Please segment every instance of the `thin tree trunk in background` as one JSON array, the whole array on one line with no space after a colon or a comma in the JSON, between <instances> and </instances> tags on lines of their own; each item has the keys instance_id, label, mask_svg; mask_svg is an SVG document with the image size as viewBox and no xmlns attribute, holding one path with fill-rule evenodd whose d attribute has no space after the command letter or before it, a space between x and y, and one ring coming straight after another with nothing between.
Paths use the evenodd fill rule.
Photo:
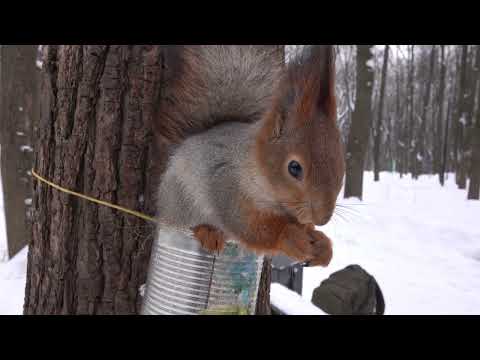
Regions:
<instances>
[{"instance_id":1,"label":"thin tree trunk in background","mask_svg":"<svg viewBox=\"0 0 480 360\"><path fill-rule=\"evenodd\" d=\"M396 143L395 143L397 163L398 171L402 179L405 169L404 158L405 156L405 130L404 132L405 127L404 114L405 113L404 109L401 105L401 98L402 80L401 73L400 60L397 60L396 81L396 126L393 127L396 128Z\"/></svg>"},{"instance_id":2,"label":"thin tree trunk in background","mask_svg":"<svg viewBox=\"0 0 480 360\"><path fill-rule=\"evenodd\" d=\"M470 174L470 179L468 193L468 200L480 200L480 190L480 124L479 117L477 114L477 123L473 129L472 136L472 162Z\"/></svg>"},{"instance_id":3,"label":"thin tree trunk in background","mask_svg":"<svg viewBox=\"0 0 480 360\"><path fill-rule=\"evenodd\" d=\"M414 150L415 146L414 139L414 133L415 126L414 117L415 111L414 107L415 103L414 98L414 92L415 86L414 82L415 78L415 65L414 61L415 59L414 55L415 45L411 45L410 50L411 54L409 66L408 81L408 93L409 115L408 137L407 140L407 149L408 169L413 176L414 156Z\"/></svg>"},{"instance_id":4,"label":"thin tree trunk in background","mask_svg":"<svg viewBox=\"0 0 480 360\"><path fill-rule=\"evenodd\" d=\"M344 70L344 85L346 90L347 110L348 111L347 118L349 120L351 119L351 115L353 111L351 106L352 102L352 98L350 90L350 78L349 80L350 70L349 61L347 60L345 61ZM345 54L345 58L347 57Z\"/></svg>"},{"instance_id":5,"label":"thin tree trunk in background","mask_svg":"<svg viewBox=\"0 0 480 360\"><path fill-rule=\"evenodd\" d=\"M445 175L448 170L448 166L449 153L448 148L449 150L449 134L452 115L453 101L448 101L447 106L447 112L446 117L444 137L443 152L443 156L441 172L440 182L443 187L445 180ZM453 160L450 162L453 163Z\"/></svg>"},{"instance_id":6,"label":"thin tree trunk in background","mask_svg":"<svg viewBox=\"0 0 480 360\"><path fill-rule=\"evenodd\" d=\"M383 113L384 97L386 80L388 68L389 50L389 45L386 45L384 51L384 56L382 70L382 76L380 88L378 116L377 121L374 142L374 181L379 181L380 165L380 149L382 134L382 121Z\"/></svg>"},{"instance_id":7,"label":"thin tree trunk in background","mask_svg":"<svg viewBox=\"0 0 480 360\"><path fill-rule=\"evenodd\" d=\"M0 69L1 73L0 90L0 116L1 170L8 250L8 254L11 258L28 243L30 223L31 195L31 178L30 173L32 162L32 128L38 117L38 96L37 92L38 71L36 65L36 61L38 45L2 45L1 50L1 58Z\"/></svg>"},{"instance_id":8,"label":"thin tree trunk in background","mask_svg":"<svg viewBox=\"0 0 480 360\"><path fill-rule=\"evenodd\" d=\"M473 129L472 134L472 160L470 172L470 179L468 193L468 200L480 200L480 111L477 111L476 124Z\"/></svg>"},{"instance_id":9,"label":"thin tree trunk in background","mask_svg":"<svg viewBox=\"0 0 480 360\"><path fill-rule=\"evenodd\" d=\"M476 57L475 70L477 73L477 91L476 95L477 101L477 109L474 124L471 130L471 151L472 151L470 167L470 171L469 175L470 179L468 191L468 200L480 200L480 77L477 72L480 71L480 45L477 45L477 52Z\"/></svg>"},{"instance_id":10,"label":"thin tree trunk in background","mask_svg":"<svg viewBox=\"0 0 480 360\"><path fill-rule=\"evenodd\" d=\"M445 54L445 46L440 44L440 79L438 99L438 108L439 106L438 116L435 122L437 131L436 129L437 136L435 137L434 148L434 172L438 174L440 182L443 187L444 181L444 170L442 164L442 135L443 113L444 104L445 84L446 71Z\"/></svg>"},{"instance_id":11,"label":"thin tree trunk in background","mask_svg":"<svg viewBox=\"0 0 480 360\"><path fill-rule=\"evenodd\" d=\"M371 106L374 75L374 70L371 64L373 56L372 51L373 45L357 45L357 53L356 66L357 72L355 108L352 117L352 122L348 139L346 157L346 169L345 198L354 197L362 198L363 182L363 175L366 153L368 145L371 126L372 110Z\"/></svg>"},{"instance_id":12,"label":"thin tree trunk in background","mask_svg":"<svg viewBox=\"0 0 480 360\"><path fill-rule=\"evenodd\" d=\"M466 169L464 169L464 154L463 147L466 118L466 100L468 96L467 81L466 75L467 69L468 45L463 45L462 48L460 75L460 80L458 94L456 116L454 120L455 137L454 140L455 167L456 173L456 182L460 190L466 188Z\"/></svg>"},{"instance_id":13,"label":"thin tree trunk in background","mask_svg":"<svg viewBox=\"0 0 480 360\"><path fill-rule=\"evenodd\" d=\"M435 59L435 45L432 45L430 56L429 68L427 81L425 85L425 92L423 101L423 105L421 121L419 130L416 137L414 155L413 177L417 179L419 175L421 175L423 171L423 160L425 157L425 146L426 128L428 111L430 104L431 85L432 85L434 69Z\"/></svg>"},{"instance_id":14,"label":"thin tree trunk in background","mask_svg":"<svg viewBox=\"0 0 480 360\"><path fill-rule=\"evenodd\" d=\"M475 135L475 109L477 85L479 80L480 60L480 45L476 45L475 49L472 45L472 66L470 66L468 94L466 101L466 121L464 125L464 134L461 151L462 151L462 160L461 169L466 179L469 177L472 172L472 167L476 165L472 163L473 148L474 144L473 143Z\"/></svg>"}]
</instances>

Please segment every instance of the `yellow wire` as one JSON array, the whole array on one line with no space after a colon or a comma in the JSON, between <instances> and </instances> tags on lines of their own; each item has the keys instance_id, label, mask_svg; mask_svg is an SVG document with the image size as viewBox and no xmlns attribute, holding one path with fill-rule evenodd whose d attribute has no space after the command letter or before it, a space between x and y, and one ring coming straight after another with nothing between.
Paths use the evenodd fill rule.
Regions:
<instances>
[{"instance_id":1,"label":"yellow wire","mask_svg":"<svg viewBox=\"0 0 480 360\"><path fill-rule=\"evenodd\" d=\"M62 187L54 183L47 180L39 175L32 169L31 172L33 176L42 182L56 189L68 194L73 195L86 200L105 206L124 212L129 214L143 219L149 221L157 223L157 220L154 218L139 212L125 208L121 206L117 205L88 196Z\"/></svg>"}]
</instances>

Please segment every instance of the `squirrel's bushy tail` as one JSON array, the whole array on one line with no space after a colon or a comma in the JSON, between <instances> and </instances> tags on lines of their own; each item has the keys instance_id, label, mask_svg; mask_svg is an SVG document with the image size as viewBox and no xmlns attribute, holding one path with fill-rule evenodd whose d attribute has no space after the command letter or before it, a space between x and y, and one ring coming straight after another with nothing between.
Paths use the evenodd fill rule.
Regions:
<instances>
[{"instance_id":1,"label":"squirrel's bushy tail","mask_svg":"<svg viewBox=\"0 0 480 360\"><path fill-rule=\"evenodd\" d=\"M164 57L167 84L158 105L154 127L158 138L171 144L178 143L190 135L201 132L221 123L230 121L251 122L256 121L271 104L273 93L279 80L283 62L279 47L275 45L209 45L175 46L165 46Z\"/></svg>"}]
</instances>

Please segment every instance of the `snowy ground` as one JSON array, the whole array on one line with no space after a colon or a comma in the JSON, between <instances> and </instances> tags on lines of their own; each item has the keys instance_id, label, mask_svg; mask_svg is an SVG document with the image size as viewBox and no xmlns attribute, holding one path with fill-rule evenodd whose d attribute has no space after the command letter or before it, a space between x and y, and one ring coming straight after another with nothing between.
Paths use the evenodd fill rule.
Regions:
<instances>
[{"instance_id":1,"label":"snowy ground","mask_svg":"<svg viewBox=\"0 0 480 360\"><path fill-rule=\"evenodd\" d=\"M26 278L27 258L27 248L25 248L10 261L0 263L0 315L8 315L21 314L23 311L23 304Z\"/></svg>"},{"instance_id":2,"label":"snowy ground","mask_svg":"<svg viewBox=\"0 0 480 360\"><path fill-rule=\"evenodd\" d=\"M303 297L309 300L315 287L330 274L351 264L358 264L375 277L383 290L386 304L386 314L480 314L480 201L466 201L466 190L458 190L451 175L443 190L434 176L423 176L416 182L407 177L401 179L395 174L382 173L380 183L373 183L373 173L364 173L364 201L343 198L340 203L352 204L350 210L342 212L343 220L339 217L321 229L330 236L334 244L334 257L328 269L317 268L305 269L304 276Z\"/></svg>"},{"instance_id":3,"label":"snowy ground","mask_svg":"<svg viewBox=\"0 0 480 360\"><path fill-rule=\"evenodd\" d=\"M309 300L315 287L333 272L352 264L359 264L376 278L384 292L387 314L480 314L480 201L466 201L466 192L457 190L451 175L443 189L439 185L436 177L425 176L414 182L408 176L401 179L397 175L381 173L381 183L373 183L373 173L366 173L364 180L365 187L363 203L353 199L340 199L341 204L351 204L348 210L342 210L342 218L337 215L330 224L322 228L332 239L334 244L334 257L328 269L318 268L305 269L304 276L303 299ZM9 262L1 261L5 246L3 206L0 206L0 314L21 314L25 281L27 248ZM299 314L320 313L298 298L290 297ZM285 307L290 307L285 302L288 294L282 288L273 286L272 290Z\"/></svg>"},{"instance_id":4,"label":"snowy ground","mask_svg":"<svg viewBox=\"0 0 480 360\"><path fill-rule=\"evenodd\" d=\"M25 248L12 259L8 263L5 223L3 201L3 193L0 180L0 315L22 314L26 276L27 256L27 248Z\"/></svg>"}]
</instances>

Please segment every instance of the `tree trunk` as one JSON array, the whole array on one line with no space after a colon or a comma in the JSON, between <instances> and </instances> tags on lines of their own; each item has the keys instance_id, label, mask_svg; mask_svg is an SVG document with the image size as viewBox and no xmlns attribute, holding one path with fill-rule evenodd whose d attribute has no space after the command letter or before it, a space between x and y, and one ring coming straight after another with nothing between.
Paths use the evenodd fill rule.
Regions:
<instances>
[{"instance_id":1,"label":"tree trunk","mask_svg":"<svg viewBox=\"0 0 480 360\"><path fill-rule=\"evenodd\" d=\"M480 200L480 118L479 111L477 111L477 121L472 133L472 160L470 172L470 179L468 193L468 200Z\"/></svg>"},{"instance_id":2,"label":"tree trunk","mask_svg":"<svg viewBox=\"0 0 480 360\"><path fill-rule=\"evenodd\" d=\"M466 188L467 175L470 173L472 136L474 131L473 120L475 101L475 95L480 64L480 53L478 45L477 47L477 51L473 51L473 45L472 47L471 56L472 60L468 62L469 66L467 68L467 78L464 105L463 120L461 124L461 135L459 147L459 163L458 172L459 186L462 188Z\"/></svg>"},{"instance_id":3,"label":"tree trunk","mask_svg":"<svg viewBox=\"0 0 480 360\"><path fill-rule=\"evenodd\" d=\"M425 90L423 102L422 116L420 126L415 143L414 160L413 172L412 176L417 179L419 175L421 175L423 171L423 164L425 156L425 144L426 128L428 111L430 104L430 100L431 86L433 79L434 68L435 62L435 45L432 45L430 56L429 68L427 81L425 85Z\"/></svg>"},{"instance_id":4,"label":"tree trunk","mask_svg":"<svg viewBox=\"0 0 480 360\"><path fill-rule=\"evenodd\" d=\"M366 153L368 145L371 126L372 108L371 110L372 95L374 76L374 70L371 64L373 55L372 54L373 45L357 45L357 70L356 93L355 108L352 117L352 121L347 146L347 151L346 162L347 166L344 198L353 197L362 198L363 182L363 173Z\"/></svg>"},{"instance_id":5,"label":"tree trunk","mask_svg":"<svg viewBox=\"0 0 480 360\"><path fill-rule=\"evenodd\" d=\"M454 148L455 156L456 178L456 182L460 190L466 188L466 171L463 156L464 158L464 150L463 146L464 142L464 135L467 113L466 105L467 106L466 100L468 96L468 91L466 74L467 68L468 45L463 45L462 48L461 63L460 76L459 91L458 95L456 117L454 121L455 131Z\"/></svg>"},{"instance_id":6,"label":"tree trunk","mask_svg":"<svg viewBox=\"0 0 480 360\"><path fill-rule=\"evenodd\" d=\"M162 85L161 55L157 47L137 46L49 46L43 68L40 123L36 135L34 168L38 173L59 185L113 203L150 214L154 214L153 192L156 187L153 176L154 158L162 157L163 153L153 148L149 122L154 91ZM29 250L24 313L29 314L135 314L141 303L138 289L145 281L153 232L152 226L137 218L66 194L38 182L33 183L33 230Z\"/></svg>"},{"instance_id":7,"label":"tree trunk","mask_svg":"<svg viewBox=\"0 0 480 360\"><path fill-rule=\"evenodd\" d=\"M168 84L161 46L124 45L120 46L47 46L42 75L42 92L40 122L36 135L34 168L37 172L60 186L151 215L155 213L155 193L166 158L166 149L158 147L153 138L151 127L153 104ZM33 218L32 237L29 248L24 314L138 314L142 300L138 289L145 283L154 231L153 225L130 215L71 196L38 182L33 183ZM269 289L261 291L258 303L265 304ZM269 277L268 273L262 275L262 289L266 288ZM268 311L263 304L258 311ZM264 270L271 271L267 261Z\"/></svg>"},{"instance_id":8,"label":"tree trunk","mask_svg":"<svg viewBox=\"0 0 480 360\"><path fill-rule=\"evenodd\" d=\"M410 50L411 51L410 58L408 78L408 91L409 121L407 141L406 147L408 152L407 158L408 160L408 168L413 176L414 156L414 150L415 146L414 139L415 127L415 123L414 119L415 111L414 91L415 87L414 80L415 82L415 65L414 61L415 59L414 55L415 45L411 45Z\"/></svg>"},{"instance_id":9,"label":"tree trunk","mask_svg":"<svg viewBox=\"0 0 480 360\"><path fill-rule=\"evenodd\" d=\"M375 131L374 146L374 181L379 181L380 165L380 149L382 134L382 122L384 101L384 97L386 80L388 68L389 50L389 45L385 45L384 56L382 70L382 76L380 88L379 100L378 117Z\"/></svg>"},{"instance_id":10,"label":"tree trunk","mask_svg":"<svg viewBox=\"0 0 480 360\"><path fill-rule=\"evenodd\" d=\"M478 71L480 71L480 45L477 45L477 57L475 67L476 65L477 77L477 106L476 117L474 125L471 131L471 148L472 156L471 154L470 175L470 179L468 191L468 200L480 200L480 76L478 76Z\"/></svg>"},{"instance_id":11,"label":"tree trunk","mask_svg":"<svg viewBox=\"0 0 480 360\"><path fill-rule=\"evenodd\" d=\"M443 113L444 104L445 84L446 71L445 56L445 46L440 44L440 80L438 98L438 108L439 106L438 116L435 122L436 126L436 135L434 145L434 172L438 174L440 182L443 187L444 181L444 170L442 164L442 156L441 158L442 150L442 135Z\"/></svg>"},{"instance_id":12,"label":"tree trunk","mask_svg":"<svg viewBox=\"0 0 480 360\"><path fill-rule=\"evenodd\" d=\"M271 277L272 265L271 258L265 257L262 270L257 299L256 309L255 314L258 315L271 315L270 292Z\"/></svg>"},{"instance_id":13,"label":"tree trunk","mask_svg":"<svg viewBox=\"0 0 480 360\"><path fill-rule=\"evenodd\" d=\"M448 101L447 108L444 137L443 150L443 155L441 171L440 176L440 182L441 186L444 186L445 180L445 174L447 171L447 167L449 155L448 149L449 147L449 138L450 122L452 110L453 104L452 106L453 101Z\"/></svg>"},{"instance_id":14,"label":"tree trunk","mask_svg":"<svg viewBox=\"0 0 480 360\"><path fill-rule=\"evenodd\" d=\"M404 110L404 106L401 106L401 101L402 95L401 91L402 87L402 81L403 77L401 71L401 63L397 58L396 83L396 109L395 114L396 118L394 129L396 130L395 143L395 150L396 160L398 171L401 178L406 170L404 159L406 150L405 145L405 125L404 116L405 112Z\"/></svg>"},{"instance_id":15,"label":"tree trunk","mask_svg":"<svg viewBox=\"0 0 480 360\"><path fill-rule=\"evenodd\" d=\"M32 125L37 122L38 108L37 96L38 72L36 65L37 45L2 45L1 50L1 61L0 66L1 70L0 93L0 117L1 169L5 215L8 252L9 257L12 257L26 245L29 237L31 201L31 178L30 173L32 162Z\"/></svg>"}]
</instances>

